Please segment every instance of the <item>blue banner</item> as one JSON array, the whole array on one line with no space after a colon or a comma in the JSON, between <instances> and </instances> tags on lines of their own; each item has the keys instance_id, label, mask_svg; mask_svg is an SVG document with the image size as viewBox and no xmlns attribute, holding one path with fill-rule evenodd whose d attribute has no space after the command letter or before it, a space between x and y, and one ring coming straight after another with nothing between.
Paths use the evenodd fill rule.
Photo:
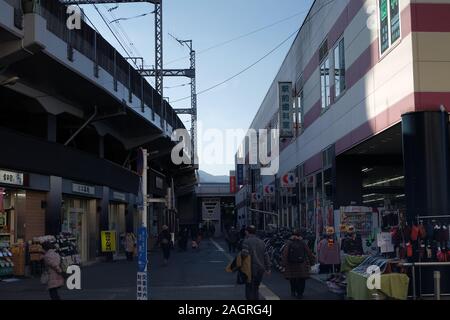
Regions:
<instances>
[{"instance_id":1,"label":"blue banner","mask_svg":"<svg viewBox=\"0 0 450 320\"><path fill-rule=\"evenodd\" d=\"M146 268L147 264L147 231L146 227L140 227L138 233L138 268L139 272L144 272Z\"/></svg>"},{"instance_id":2,"label":"blue banner","mask_svg":"<svg viewBox=\"0 0 450 320\"><path fill-rule=\"evenodd\" d=\"M236 178L237 182L236 182L238 186L243 185L244 185L244 165L242 164L237 164L236 173Z\"/></svg>"}]
</instances>

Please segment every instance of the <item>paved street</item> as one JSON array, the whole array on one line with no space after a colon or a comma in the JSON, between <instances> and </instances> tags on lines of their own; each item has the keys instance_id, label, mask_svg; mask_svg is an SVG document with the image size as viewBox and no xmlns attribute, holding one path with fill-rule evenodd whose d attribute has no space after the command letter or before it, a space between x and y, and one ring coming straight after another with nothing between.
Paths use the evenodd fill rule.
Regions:
<instances>
[{"instance_id":1,"label":"paved street","mask_svg":"<svg viewBox=\"0 0 450 320\"><path fill-rule=\"evenodd\" d=\"M151 253L150 260L150 298L157 300L241 300L245 299L243 286L235 285L236 274L227 274L224 270L231 256L222 250L225 246L223 240L204 240L201 244L199 251L190 249L186 252L173 251L168 267L163 266L160 250ZM61 290L61 298L66 299L106 300L121 299L135 299L135 291L136 263L131 263L122 260L110 263L99 263L82 269L82 291ZM9 299L48 299L47 292L37 279L22 279L18 281L9 283L0 281L0 300ZM291 299L289 292L288 283L279 273L273 272L271 276L264 279L260 294L266 299ZM323 284L315 280L308 280L304 299L338 299L339 297L329 292Z\"/></svg>"}]
</instances>

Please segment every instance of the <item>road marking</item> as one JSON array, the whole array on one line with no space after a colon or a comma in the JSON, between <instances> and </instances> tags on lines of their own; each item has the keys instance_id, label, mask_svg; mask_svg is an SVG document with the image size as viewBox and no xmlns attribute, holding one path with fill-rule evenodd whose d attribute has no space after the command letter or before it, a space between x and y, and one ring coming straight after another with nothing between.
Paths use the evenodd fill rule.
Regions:
<instances>
[{"instance_id":1,"label":"road marking","mask_svg":"<svg viewBox=\"0 0 450 320\"><path fill-rule=\"evenodd\" d=\"M153 286L150 288L154 289L158 288L159 289L205 289L224 288L233 288L237 286L235 285L198 285L196 286Z\"/></svg>"},{"instance_id":2,"label":"road marking","mask_svg":"<svg viewBox=\"0 0 450 320\"><path fill-rule=\"evenodd\" d=\"M269 289L266 285L262 284L261 283L260 289L260 293L262 297L266 300L281 300L279 296L278 296Z\"/></svg>"},{"instance_id":3,"label":"road marking","mask_svg":"<svg viewBox=\"0 0 450 320\"><path fill-rule=\"evenodd\" d=\"M212 239L210 239L213 244L215 245L218 250L218 251L225 252L225 250L217 243Z\"/></svg>"},{"instance_id":4,"label":"road marking","mask_svg":"<svg viewBox=\"0 0 450 320\"><path fill-rule=\"evenodd\" d=\"M266 300L281 300L279 296L278 296L272 291L263 283L261 283L260 289L260 293L262 297ZM227 258L228 258L231 262L234 258L226 252L225 251L219 244L212 239L209 240L218 248L218 251L222 251Z\"/></svg>"}]
</instances>

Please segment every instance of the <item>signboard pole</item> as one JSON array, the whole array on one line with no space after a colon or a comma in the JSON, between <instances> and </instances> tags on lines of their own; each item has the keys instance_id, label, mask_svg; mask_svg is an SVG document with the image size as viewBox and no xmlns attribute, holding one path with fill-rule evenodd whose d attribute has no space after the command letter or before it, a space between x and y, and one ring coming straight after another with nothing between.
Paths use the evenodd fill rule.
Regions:
<instances>
[{"instance_id":1,"label":"signboard pole","mask_svg":"<svg viewBox=\"0 0 450 320\"><path fill-rule=\"evenodd\" d=\"M148 289L147 285L148 270L147 244L148 238L147 233L147 209L148 205L147 184L147 158L148 154L146 149L142 149L138 152L142 153L138 156L143 157L140 159L142 166L141 172L142 184L142 190L143 201L141 211L142 222L141 226L139 230L138 239L138 260L137 283L137 300L148 300Z\"/></svg>"}]
</instances>

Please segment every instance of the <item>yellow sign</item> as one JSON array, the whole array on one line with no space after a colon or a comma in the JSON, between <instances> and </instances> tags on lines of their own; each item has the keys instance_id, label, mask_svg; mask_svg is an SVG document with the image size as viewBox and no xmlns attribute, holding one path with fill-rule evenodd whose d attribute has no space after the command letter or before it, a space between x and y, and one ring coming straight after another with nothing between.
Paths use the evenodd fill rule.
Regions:
<instances>
[{"instance_id":1,"label":"yellow sign","mask_svg":"<svg viewBox=\"0 0 450 320\"><path fill-rule=\"evenodd\" d=\"M116 232L114 231L102 231L101 234L101 240L102 252L115 252L116 250Z\"/></svg>"}]
</instances>

